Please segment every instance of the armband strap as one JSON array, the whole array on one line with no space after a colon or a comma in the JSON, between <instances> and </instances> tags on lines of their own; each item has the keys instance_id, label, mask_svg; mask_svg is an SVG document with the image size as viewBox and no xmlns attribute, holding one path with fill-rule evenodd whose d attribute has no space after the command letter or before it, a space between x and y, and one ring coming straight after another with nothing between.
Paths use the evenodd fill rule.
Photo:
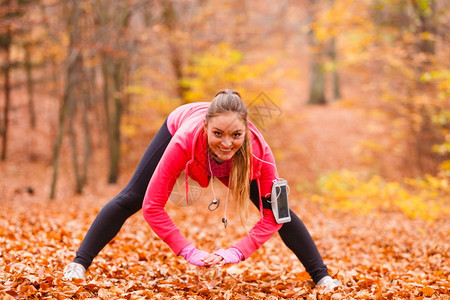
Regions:
<instances>
[{"instance_id":1,"label":"armband strap","mask_svg":"<svg viewBox=\"0 0 450 300\"><path fill-rule=\"evenodd\" d=\"M271 198L269 197L261 197L263 205L263 208L266 209L271 209L272 207L271 202Z\"/></svg>"}]
</instances>

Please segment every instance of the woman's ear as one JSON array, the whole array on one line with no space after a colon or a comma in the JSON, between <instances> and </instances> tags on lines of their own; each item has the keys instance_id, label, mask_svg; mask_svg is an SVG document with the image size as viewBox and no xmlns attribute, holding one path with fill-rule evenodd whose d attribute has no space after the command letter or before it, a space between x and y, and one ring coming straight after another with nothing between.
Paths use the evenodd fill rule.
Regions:
<instances>
[{"instance_id":1,"label":"woman's ear","mask_svg":"<svg viewBox=\"0 0 450 300\"><path fill-rule=\"evenodd\" d=\"M206 120L202 120L204 121L204 130L207 131L207 124Z\"/></svg>"}]
</instances>

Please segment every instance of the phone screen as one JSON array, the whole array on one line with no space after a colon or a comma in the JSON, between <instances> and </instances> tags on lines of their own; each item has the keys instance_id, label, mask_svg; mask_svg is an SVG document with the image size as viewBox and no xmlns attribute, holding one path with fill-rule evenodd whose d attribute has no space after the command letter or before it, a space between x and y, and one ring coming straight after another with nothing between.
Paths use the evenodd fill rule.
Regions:
<instances>
[{"instance_id":1,"label":"phone screen","mask_svg":"<svg viewBox=\"0 0 450 300\"><path fill-rule=\"evenodd\" d=\"M277 198L278 214L279 218L285 218L289 217L289 211L287 195L287 189L285 185L283 186L279 186L275 189L277 189Z\"/></svg>"},{"instance_id":2,"label":"phone screen","mask_svg":"<svg viewBox=\"0 0 450 300\"><path fill-rule=\"evenodd\" d=\"M278 224L290 222L291 220L288 199L288 193L289 189L286 180L279 180L273 182L271 197L272 209L275 219Z\"/></svg>"}]
</instances>

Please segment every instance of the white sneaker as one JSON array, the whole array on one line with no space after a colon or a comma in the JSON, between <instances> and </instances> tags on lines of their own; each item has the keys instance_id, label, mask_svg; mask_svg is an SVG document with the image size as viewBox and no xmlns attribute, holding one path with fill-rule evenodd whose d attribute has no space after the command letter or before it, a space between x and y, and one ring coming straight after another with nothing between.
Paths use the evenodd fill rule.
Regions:
<instances>
[{"instance_id":1,"label":"white sneaker","mask_svg":"<svg viewBox=\"0 0 450 300\"><path fill-rule=\"evenodd\" d=\"M85 275L86 269L82 265L78 263L73 262L66 266L66 267L64 271L64 278L69 280L76 279L81 279L85 280Z\"/></svg>"},{"instance_id":2,"label":"white sneaker","mask_svg":"<svg viewBox=\"0 0 450 300\"><path fill-rule=\"evenodd\" d=\"M316 287L320 287L332 290L337 287L341 287L343 286L337 279L333 279L329 276L324 276L316 285Z\"/></svg>"}]
</instances>

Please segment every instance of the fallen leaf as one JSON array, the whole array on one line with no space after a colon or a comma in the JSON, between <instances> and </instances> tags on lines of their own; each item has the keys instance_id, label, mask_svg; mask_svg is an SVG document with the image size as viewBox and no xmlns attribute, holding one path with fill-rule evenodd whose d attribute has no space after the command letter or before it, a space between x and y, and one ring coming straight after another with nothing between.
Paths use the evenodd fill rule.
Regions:
<instances>
[{"instance_id":1,"label":"fallen leaf","mask_svg":"<svg viewBox=\"0 0 450 300\"><path fill-rule=\"evenodd\" d=\"M424 296L430 296L434 294L435 293L435 289L434 289L430 287L425 287L420 291L422 292Z\"/></svg>"}]
</instances>

